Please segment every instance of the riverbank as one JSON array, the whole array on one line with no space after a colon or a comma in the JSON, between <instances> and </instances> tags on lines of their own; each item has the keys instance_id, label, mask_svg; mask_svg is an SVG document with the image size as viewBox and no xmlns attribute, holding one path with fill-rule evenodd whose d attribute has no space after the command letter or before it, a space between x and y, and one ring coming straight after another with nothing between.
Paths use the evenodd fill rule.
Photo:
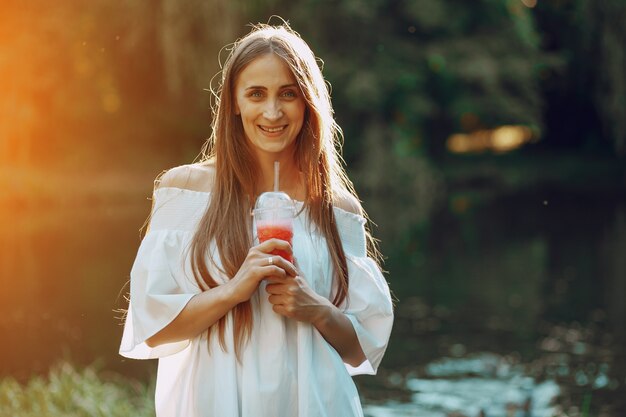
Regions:
<instances>
[{"instance_id":1,"label":"riverbank","mask_svg":"<svg viewBox=\"0 0 626 417\"><path fill-rule=\"evenodd\" d=\"M29 417L34 415L52 417L92 417L96 416L109 417L145 417L154 416L154 408L153 399L154 387L152 383L147 384L113 374L105 372L96 365L78 369L68 362L63 361L52 367L47 376L35 376L25 384L21 384L11 377L1 377L0 382L0 416Z\"/></svg>"}]
</instances>

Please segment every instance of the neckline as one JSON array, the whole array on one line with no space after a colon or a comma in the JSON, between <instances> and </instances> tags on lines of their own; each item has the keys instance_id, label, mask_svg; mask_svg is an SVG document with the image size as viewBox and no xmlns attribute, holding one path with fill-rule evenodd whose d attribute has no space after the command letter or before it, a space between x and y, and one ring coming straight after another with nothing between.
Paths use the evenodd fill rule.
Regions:
<instances>
[{"instance_id":1,"label":"neckline","mask_svg":"<svg viewBox=\"0 0 626 417\"><path fill-rule=\"evenodd\" d=\"M166 192L169 191L176 191L186 193L199 195L207 198L212 193L209 191L205 191L193 190L184 188L167 186L157 188L154 192L156 193L160 191ZM356 219L360 222L364 222L366 221L364 217L360 215L346 210L337 206L333 206L333 209L340 213L345 215ZM300 200L293 200L296 204L300 206L304 205L304 202Z\"/></svg>"},{"instance_id":2,"label":"neckline","mask_svg":"<svg viewBox=\"0 0 626 417\"><path fill-rule=\"evenodd\" d=\"M202 195L207 197L212 193L209 191L203 191L187 189L186 188L174 187L166 186L168 187L160 187L155 190L155 192L157 192L163 190L167 190L178 191L187 193L196 194ZM300 200L292 199L295 203L304 205L304 201Z\"/></svg>"}]
</instances>

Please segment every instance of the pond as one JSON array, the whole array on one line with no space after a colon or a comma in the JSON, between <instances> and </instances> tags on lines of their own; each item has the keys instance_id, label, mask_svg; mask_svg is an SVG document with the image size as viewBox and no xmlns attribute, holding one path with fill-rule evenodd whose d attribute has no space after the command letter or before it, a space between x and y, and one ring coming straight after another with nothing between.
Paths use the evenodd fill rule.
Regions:
<instances>
[{"instance_id":1,"label":"pond","mask_svg":"<svg viewBox=\"0 0 626 417\"><path fill-rule=\"evenodd\" d=\"M626 319L626 197L601 189L581 194L571 190L545 188L498 195L461 216L448 209L437 210L430 220L427 232L418 228L406 254L415 276L393 274L402 268L401 256L389 258L390 281L397 297L397 318L386 358L378 375L356 377L368 416L550 416L554 415L619 417L625 414L626 371L624 350ZM119 308L124 308L130 269L140 241L140 229L150 209L150 201L136 197L89 201L84 200L35 204L24 203L1 208L0 259L0 373L25 380L34 374L45 373L59 358L86 365L98 360L103 368L144 380L154 376L156 362L126 360L116 355L121 333Z\"/></svg>"}]
</instances>

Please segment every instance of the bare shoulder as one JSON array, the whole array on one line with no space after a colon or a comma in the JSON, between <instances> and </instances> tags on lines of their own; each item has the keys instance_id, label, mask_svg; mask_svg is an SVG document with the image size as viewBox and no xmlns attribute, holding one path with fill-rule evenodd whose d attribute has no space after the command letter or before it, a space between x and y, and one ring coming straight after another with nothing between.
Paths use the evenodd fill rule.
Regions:
<instances>
[{"instance_id":1,"label":"bare shoulder","mask_svg":"<svg viewBox=\"0 0 626 417\"><path fill-rule=\"evenodd\" d=\"M156 188L163 188L168 187L185 189L194 191L207 192L212 192L215 175L215 167L213 163L209 162L196 163L178 166L165 171L156 181Z\"/></svg>"},{"instance_id":2,"label":"bare shoulder","mask_svg":"<svg viewBox=\"0 0 626 417\"><path fill-rule=\"evenodd\" d=\"M362 206L359 200L352 194L346 191L336 193L334 202L334 206L348 212L359 215L363 215L363 211Z\"/></svg>"}]
</instances>

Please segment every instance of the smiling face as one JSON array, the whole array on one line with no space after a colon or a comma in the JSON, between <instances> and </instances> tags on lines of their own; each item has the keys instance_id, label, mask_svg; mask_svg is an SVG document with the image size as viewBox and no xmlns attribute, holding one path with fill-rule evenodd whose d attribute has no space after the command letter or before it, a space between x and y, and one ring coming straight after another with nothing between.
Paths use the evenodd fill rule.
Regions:
<instances>
[{"instance_id":1,"label":"smiling face","mask_svg":"<svg viewBox=\"0 0 626 417\"><path fill-rule=\"evenodd\" d=\"M235 85L235 108L236 114L240 115L244 131L247 139L251 144L257 155L293 152L296 139L302 128L306 107L305 102L295 77L286 63L277 55L270 53L255 59L243 69L237 78Z\"/></svg>"}]
</instances>

